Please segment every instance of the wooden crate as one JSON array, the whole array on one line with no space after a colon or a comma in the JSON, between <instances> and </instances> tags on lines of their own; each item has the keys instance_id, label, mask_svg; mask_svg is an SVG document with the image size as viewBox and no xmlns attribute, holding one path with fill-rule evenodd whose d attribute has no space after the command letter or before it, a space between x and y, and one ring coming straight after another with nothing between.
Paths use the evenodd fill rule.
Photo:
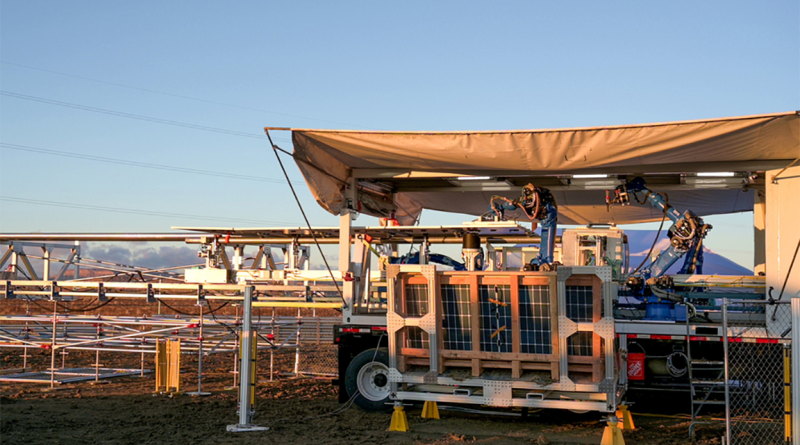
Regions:
<instances>
[{"instance_id":1,"label":"wooden crate","mask_svg":"<svg viewBox=\"0 0 800 445\"><path fill-rule=\"evenodd\" d=\"M548 371L551 378L557 381L559 374L558 311L556 274L543 272L437 272L433 284L421 273L406 272L398 274L395 281L393 309L403 317L424 316L428 311L418 309L430 306L427 301L419 302L420 294L433 295L435 300L433 305L436 335L437 373L441 374L452 368L465 368L471 377L479 377L487 369L510 369L511 378L518 379L525 370ZM543 286L547 291L546 299L549 328L549 353L523 353L520 313L520 289L525 286ZM453 314L446 313L443 306L442 286L467 286L469 290L468 314L470 319L470 339L468 347L459 349L447 348L443 323L446 317ZM510 298L495 306L506 308L504 312L510 312L510 317L503 317L510 321L510 326L503 324L503 335L510 338L510 347L504 343L503 352L487 351L485 341L483 349L481 344L483 315L481 305L481 288L487 289L503 286ZM410 342L410 338L418 333L418 327L406 327L398 331L398 371L405 372L411 365L424 366L430 363L430 348L419 347L419 342ZM434 286L435 292L419 292L423 286ZM484 340L487 331L483 330ZM484 309L488 304L484 301Z\"/></svg>"}]
</instances>

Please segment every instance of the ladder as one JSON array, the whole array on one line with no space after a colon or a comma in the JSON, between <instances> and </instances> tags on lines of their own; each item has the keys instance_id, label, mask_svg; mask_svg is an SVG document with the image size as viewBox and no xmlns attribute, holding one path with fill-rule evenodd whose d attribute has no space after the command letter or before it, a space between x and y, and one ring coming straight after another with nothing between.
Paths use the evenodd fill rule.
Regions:
<instances>
[{"instance_id":1,"label":"ladder","mask_svg":"<svg viewBox=\"0 0 800 445\"><path fill-rule=\"evenodd\" d=\"M689 428L689 435L693 441L695 437L695 429L696 425L717 423L717 421L703 420L698 420L698 415L704 406L719 405L725 406L725 364L723 360L714 360L696 359L692 356L690 339L692 336L690 320L687 307L686 328L686 348L688 361L687 365L691 402L691 422Z\"/></svg>"}]
</instances>

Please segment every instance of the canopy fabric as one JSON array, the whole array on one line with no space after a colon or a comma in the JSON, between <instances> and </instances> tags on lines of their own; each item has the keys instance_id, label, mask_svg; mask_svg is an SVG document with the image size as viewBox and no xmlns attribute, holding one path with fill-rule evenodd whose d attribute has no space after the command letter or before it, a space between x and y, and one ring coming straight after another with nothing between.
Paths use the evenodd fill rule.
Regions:
<instances>
[{"instance_id":1,"label":"canopy fabric","mask_svg":"<svg viewBox=\"0 0 800 445\"><path fill-rule=\"evenodd\" d=\"M345 182L352 177L377 179L417 172L429 172L441 175L487 175L495 177L565 175L586 173L633 174L664 172L762 171L783 167L800 156L800 115L795 112L705 120L588 128L470 132L387 132L336 130L293 129L294 157L312 193L322 207L337 215L343 207ZM359 191L358 204L362 212L377 216L386 216L394 211L407 224L424 208L477 215L486 211L490 193L415 192L378 193L362 187ZM584 224L592 222L634 223L661 219L661 215L646 207L632 206L607 210L603 191L553 190L559 205L559 224ZM681 210L690 209L701 215L747 211L753 207L753 194L734 190L694 190L670 192L670 203Z\"/></svg>"}]
</instances>

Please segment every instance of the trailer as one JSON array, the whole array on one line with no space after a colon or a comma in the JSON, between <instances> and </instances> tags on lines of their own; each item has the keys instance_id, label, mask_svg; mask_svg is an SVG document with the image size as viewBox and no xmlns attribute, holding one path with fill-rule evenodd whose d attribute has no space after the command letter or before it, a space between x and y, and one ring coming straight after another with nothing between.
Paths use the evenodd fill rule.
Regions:
<instances>
[{"instance_id":1,"label":"trailer","mask_svg":"<svg viewBox=\"0 0 800 445\"><path fill-rule=\"evenodd\" d=\"M725 403L720 384L728 341L790 345L792 335L788 301L800 291L800 277L789 274L798 242L797 167L793 167L800 152L797 112L628 126L522 131L474 132L383 132L292 129L293 156L319 205L340 217L340 241L360 236L351 219L361 213L382 218L384 232L356 240L354 253L340 242L339 265L344 277L343 323L333 335L339 347L340 397L369 410L389 410L393 401L437 401L507 407L615 411L627 391L688 391L694 415L704 406ZM558 266L541 271L523 270L536 255L537 218L528 230L525 215L506 218L527 232L528 240L509 240L502 222L477 220L458 227L429 228L414 226L423 208L481 216L494 208L495 196L510 202L527 183L550 190L558 206L558 224L584 226L566 230L559 241ZM702 274L702 245L684 243L702 216L754 211L755 269L753 276L708 276ZM647 267L660 273L630 277L642 268L628 263L624 233L616 225L666 220L669 215L674 249L659 258L670 265L669 255L692 257L690 271L667 277L655 258ZM403 231L404 238L418 244L419 253L401 264L388 264L398 255L395 247L379 252L386 266L371 287L368 243L395 245L391 233ZM465 272L429 263L435 260L437 242L462 244ZM467 235L481 238L484 261L481 268L472 268L475 243L467 241ZM629 205L631 192L645 204L617 207L621 191ZM514 250L523 259L512 268L504 259ZM664 195L660 202L645 202L656 193ZM705 226L701 238L715 235ZM642 177L648 188L633 184Z\"/></svg>"},{"instance_id":2,"label":"trailer","mask_svg":"<svg viewBox=\"0 0 800 445\"><path fill-rule=\"evenodd\" d=\"M800 166L800 114L795 112L719 119L611 127L487 132L381 132L292 129L293 157L319 205L340 218L337 227L270 228L176 227L182 233L129 235L51 234L0 234L0 241L9 246L0 263L9 263L2 288L7 299L22 294L55 299L70 295L121 296L153 300L158 296L241 301L244 306L243 343L250 335L249 307L333 307L341 311L341 324L334 327L333 341L338 347L339 399L369 411L389 411L403 403L438 402L515 409L560 409L614 413L625 398L655 391L687 391L694 417L706 405L731 403L731 395L766 387L753 376L734 378L728 346L736 344L779 345L792 360L766 364L790 372L793 392L800 394L800 353L792 349L794 318L800 319L800 310L785 303L800 301L800 272L792 272L800 235ZM51 249L95 239L181 240L198 247L205 266L186 270L181 283L96 283L65 279L62 270L54 280L48 269L41 280L18 280L17 271L24 267L33 272L21 248L27 243L40 243L47 258ZM701 221L704 216L754 211L754 275L724 276L702 274L702 240L715 234ZM667 220L671 246L647 263L631 264L626 234L618 225ZM466 214L463 224L431 226L418 225L422 209ZM338 245L338 265L312 271L310 260L325 245ZM242 385L239 428L247 429L251 417L249 385ZM379 225L358 226L353 223L360 214L379 218ZM686 261L679 274L665 274L670 265L683 257ZM244 248L259 247L249 267L244 264ZM250 370L244 346L241 370ZM800 399L781 395L787 401L800 407ZM273 260L276 250L284 258L281 265ZM568 227L558 236L555 224Z\"/></svg>"}]
</instances>

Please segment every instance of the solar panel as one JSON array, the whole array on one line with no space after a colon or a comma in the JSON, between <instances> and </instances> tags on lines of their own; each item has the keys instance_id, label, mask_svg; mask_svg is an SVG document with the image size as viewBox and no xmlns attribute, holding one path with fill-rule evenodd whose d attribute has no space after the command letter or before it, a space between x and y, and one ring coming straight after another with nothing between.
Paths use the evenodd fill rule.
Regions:
<instances>
[{"instance_id":1,"label":"solar panel","mask_svg":"<svg viewBox=\"0 0 800 445\"><path fill-rule=\"evenodd\" d=\"M420 327L413 326L407 327L406 346L407 348L430 349L429 337L428 333L423 330Z\"/></svg>"},{"instance_id":2,"label":"solar panel","mask_svg":"<svg viewBox=\"0 0 800 445\"><path fill-rule=\"evenodd\" d=\"M510 285L479 285L480 320L480 350L486 352L512 352L512 339ZM505 306L498 303L505 303Z\"/></svg>"},{"instance_id":3,"label":"solar panel","mask_svg":"<svg viewBox=\"0 0 800 445\"><path fill-rule=\"evenodd\" d=\"M593 322L593 291L592 286L566 286L566 317L576 322ZM567 343L568 354L578 356L593 356L593 332L578 332L569 337Z\"/></svg>"},{"instance_id":4,"label":"solar panel","mask_svg":"<svg viewBox=\"0 0 800 445\"><path fill-rule=\"evenodd\" d=\"M443 329L443 343L444 349L453 350L472 350L472 342L470 304L470 285L455 285L443 284L441 287L442 306L444 314L442 325Z\"/></svg>"},{"instance_id":5,"label":"solar panel","mask_svg":"<svg viewBox=\"0 0 800 445\"><path fill-rule=\"evenodd\" d=\"M550 314L550 288L546 285L520 285L519 290L520 340L520 352L536 354L551 354L552 350Z\"/></svg>"},{"instance_id":6,"label":"solar panel","mask_svg":"<svg viewBox=\"0 0 800 445\"><path fill-rule=\"evenodd\" d=\"M428 313L428 284L407 284L405 290L405 309L407 316L414 317L421 317Z\"/></svg>"}]
</instances>

